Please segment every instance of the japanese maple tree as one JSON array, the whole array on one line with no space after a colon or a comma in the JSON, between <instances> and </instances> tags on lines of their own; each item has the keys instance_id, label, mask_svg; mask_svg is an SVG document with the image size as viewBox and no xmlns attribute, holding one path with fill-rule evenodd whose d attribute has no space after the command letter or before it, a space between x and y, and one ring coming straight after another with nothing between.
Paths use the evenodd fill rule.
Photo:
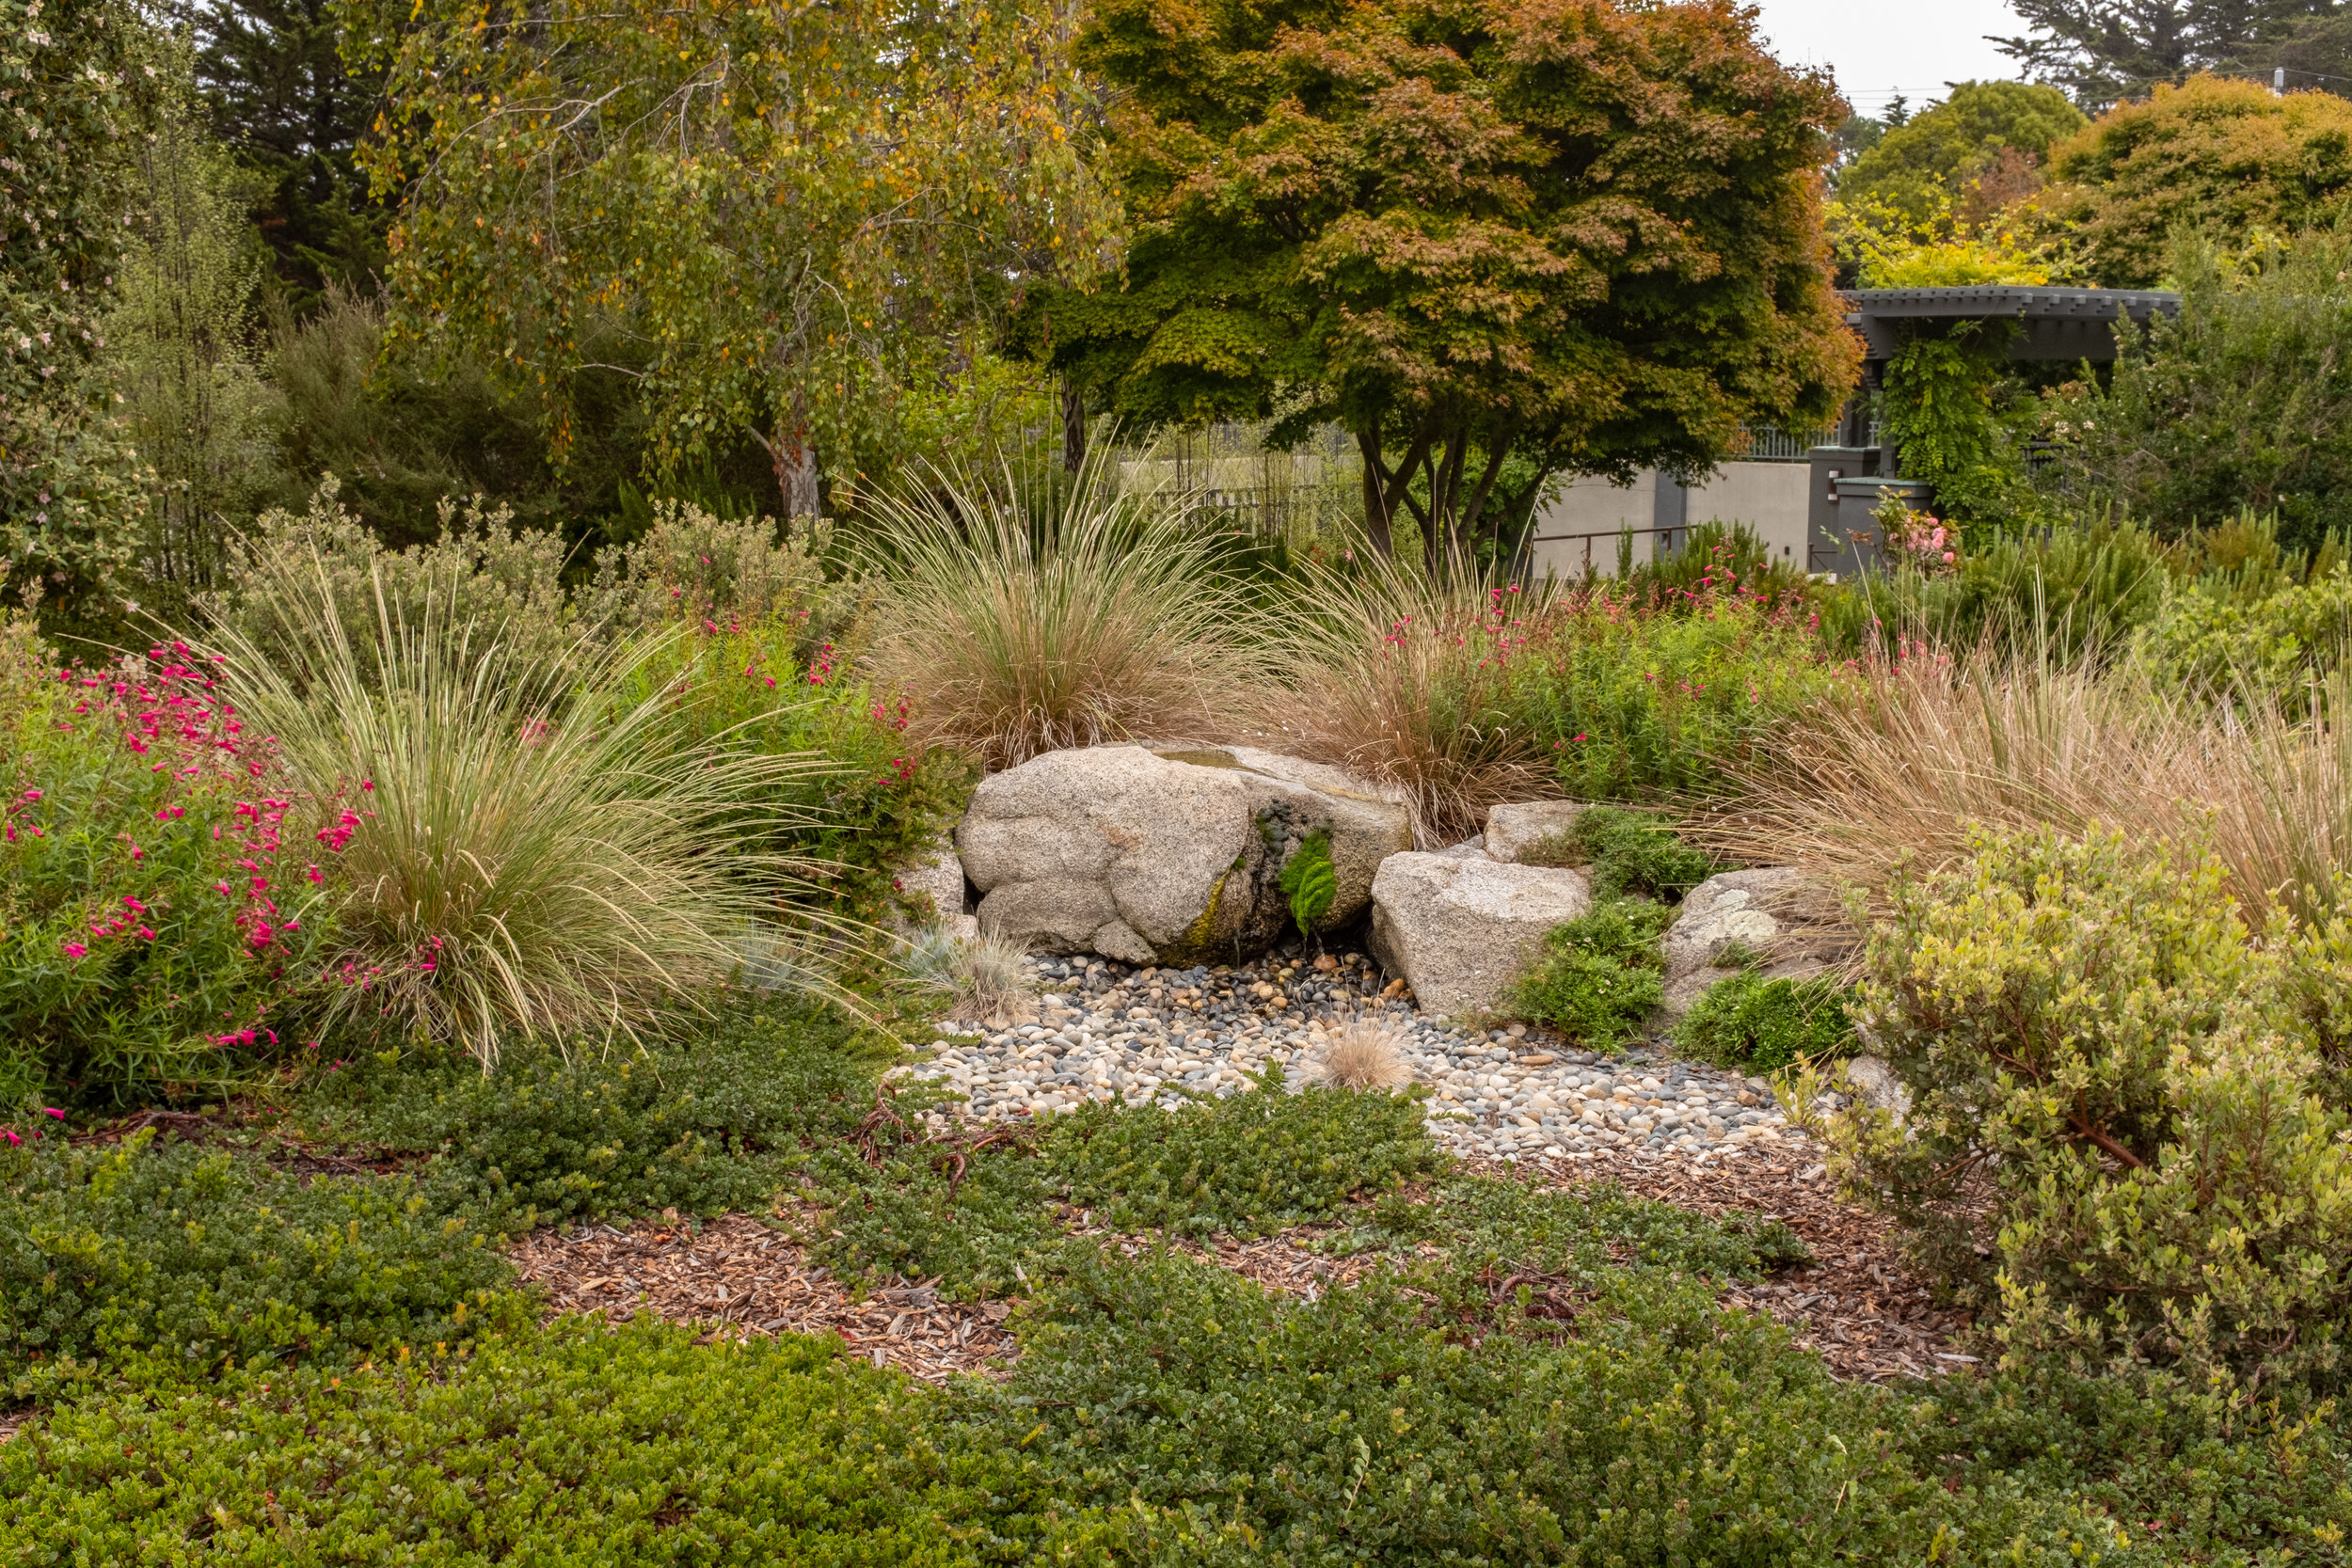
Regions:
<instances>
[{"instance_id":1,"label":"japanese maple tree","mask_svg":"<svg viewBox=\"0 0 2352 1568\"><path fill-rule=\"evenodd\" d=\"M1851 388L1857 357L1830 284L1820 178L1843 105L1824 76L1782 66L1756 40L1750 13L1727 2L1638 7L1594 0L1411 0L1349 6L1330 0L1099 0L1078 40L1079 62L1116 88L1109 155L1135 232L1123 277L1114 286L1037 288L1024 305L1015 346L1087 386L1094 403L1136 422L1272 418L1277 445L1334 420L1357 438L1371 543L1386 553L1400 507L1415 514L1433 563L1486 534L1507 550L1556 474L1700 473L1733 450L1742 423L1818 424Z\"/></svg>"}]
</instances>

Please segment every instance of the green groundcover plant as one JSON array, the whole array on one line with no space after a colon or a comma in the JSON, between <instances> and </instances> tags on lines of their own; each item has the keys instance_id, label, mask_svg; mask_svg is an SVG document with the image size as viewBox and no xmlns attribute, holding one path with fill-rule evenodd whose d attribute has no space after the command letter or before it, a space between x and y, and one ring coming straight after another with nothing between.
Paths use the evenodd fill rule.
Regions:
<instances>
[{"instance_id":1,"label":"green groundcover plant","mask_svg":"<svg viewBox=\"0 0 2352 1568\"><path fill-rule=\"evenodd\" d=\"M1677 1051L1718 1065L1752 1073L1770 1073L1797 1063L1850 1053L1855 1040L1843 990L1826 978L1771 978L1749 971L1731 975L1708 988L1675 1027L1674 1037Z\"/></svg>"},{"instance_id":2,"label":"green groundcover plant","mask_svg":"<svg viewBox=\"0 0 2352 1568\"><path fill-rule=\"evenodd\" d=\"M1548 932L1541 949L1513 988L1507 1006L1518 1016L1551 1026L1588 1049L1613 1050L1636 1038L1663 994L1662 965L1657 940L1675 917L1672 907L1620 896L1597 903L1590 912Z\"/></svg>"}]
</instances>

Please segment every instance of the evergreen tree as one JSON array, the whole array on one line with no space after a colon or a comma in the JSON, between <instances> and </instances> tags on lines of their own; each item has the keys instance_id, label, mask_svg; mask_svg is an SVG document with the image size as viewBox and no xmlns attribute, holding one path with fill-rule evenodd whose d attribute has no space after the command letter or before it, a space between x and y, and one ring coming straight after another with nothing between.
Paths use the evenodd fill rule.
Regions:
<instances>
[{"instance_id":1,"label":"evergreen tree","mask_svg":"<svg viewBox=\"0 0 2352 1568\"><path fill-rule=\"evenodd\" d=\"M212 110L214 129L244 163L265 177L270 186L253 214L257 230L273 253L273 270L300 315L310 314L330 280L372 293L388 260L385 239L391 214L372 198L355 156L383 98L381 70L348 66L339 50L342 32L331 0L213 0L211 7L183 13L199 40L197 72Z\"/></svg>"}]
</instances>

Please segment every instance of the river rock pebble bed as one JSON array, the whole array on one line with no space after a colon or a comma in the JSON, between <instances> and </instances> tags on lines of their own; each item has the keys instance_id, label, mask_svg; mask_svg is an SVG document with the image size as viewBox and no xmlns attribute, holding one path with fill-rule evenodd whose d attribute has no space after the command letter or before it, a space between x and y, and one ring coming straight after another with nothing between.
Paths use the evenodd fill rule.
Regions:
<instances>
[{"instance_id":1,"label":"river rock pebble bed","mask_svg":"<svg viewBox=\"0 0 2352 1568\"><path fill-rule=\"evenodd\" d=\"M965 1096L962 1116L990 1122L1044 1115L1094 1099L1179 1104L1185 1094L1232 1094L1274 1065L1294 1088L1311 1081L1326 1031L1360 1017L1391 1021L1405 1030L1402 1055L1415 1081L1429 1086L1428 1123L1437 1141L1457 1153L1506 1160L1591 1161L1614 1154L1707 1160L1760 1152L1804 1153L1808 1142L1788 1129L1766 1084L1639 1046L1616 1055L1575 1050L1520 1025L1485 1032L1425 1018L1362 955L1277 954L1250 965L1158 969L1088 958L1031 958L1026 967L1040 992L1035 1022L967 1035L941 1034L910 1075Z\"/></svg>"}]
</instances>

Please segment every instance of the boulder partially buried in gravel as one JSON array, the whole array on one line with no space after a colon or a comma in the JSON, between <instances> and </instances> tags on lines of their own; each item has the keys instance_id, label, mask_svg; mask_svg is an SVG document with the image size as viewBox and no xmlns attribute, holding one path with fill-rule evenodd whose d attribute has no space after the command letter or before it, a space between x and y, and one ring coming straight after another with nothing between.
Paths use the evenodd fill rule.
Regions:
<instances>
[{"instance_id":1,"label":"boulder partially buried in gravel","mask_svg":"<svg viewBox=\"0 0 2352 1568\"><path fill-rule=\"evenodd\" d=\"M1314 927L1333 930L1362 914L1380 861L1411 845L1406 809L1312 764L1235 750L1117 745L1050 752L983 781L955 835L964 872L982 895L977 911L981 930L1057 953L1089 951L1131 963L1166 965L1240 960L1269 949L1292 924L1291 899L1280 886L1283 868L1298 856L1329 860L1333 894Z\"/></svg>"},{"instance_id":2,"label":"boulder partially buried in gravel","mask_svg":"<svg viewBox=\"0 0 2352 1568\"><path fill-rule=\"evenodd\" d=\"M1424 1011L1450 1016L1472 1016L1494 1009L1551 927L1587 913L1592 902L1585 878L1578 871L1502 863L1477 857L1409 852L1384 860L1373 885L1372 949L1388 972L1406 979Z\"/></svg>"}]
</instances>

